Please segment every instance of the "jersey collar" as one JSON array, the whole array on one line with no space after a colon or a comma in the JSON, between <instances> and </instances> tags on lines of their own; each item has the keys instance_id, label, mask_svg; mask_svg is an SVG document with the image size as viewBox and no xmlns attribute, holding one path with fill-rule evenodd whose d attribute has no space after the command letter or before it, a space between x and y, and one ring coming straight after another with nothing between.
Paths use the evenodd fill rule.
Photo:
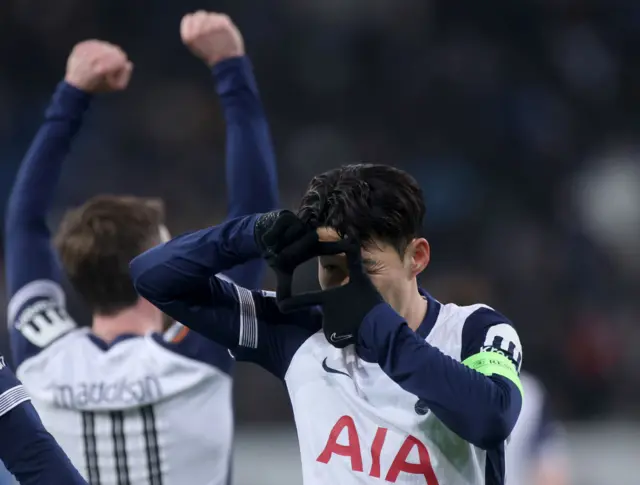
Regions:
<instances>
[{"instance_id":1,"label":"jersey collar","mask_svg":"<svg viewBox=\"0 0 640 485\"><path fill-rule=\"evenodd\" d=\"M115 338L112 342L108 343L103 340L94 334L89 332L88 336L91 341L99 348L104 351L107 351L114 346L120 342L131 339L131 338L140 337L140 335L134 334L122 334Z\"/></svg>"},{"instance_id":2,"label":"jersey collar","mask_svg":"<svg viewBox=\"0 0 640 485\"><path fill-rule=\"evenodd\" d=\"M427 311L423 320L419 327L417 328L416 333L421 337L426 339L436 323L438 317L442 306L441 303L431 296L426 290L419 288L420 294L427 300L428 304Z\"/></svg>"}]
</instances>

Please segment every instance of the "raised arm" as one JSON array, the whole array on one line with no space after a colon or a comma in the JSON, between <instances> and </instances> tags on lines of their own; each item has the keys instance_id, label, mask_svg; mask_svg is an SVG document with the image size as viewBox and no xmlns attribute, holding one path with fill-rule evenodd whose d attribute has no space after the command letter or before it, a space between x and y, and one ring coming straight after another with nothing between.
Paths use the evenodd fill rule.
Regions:
<instances>
[{"instance_id":1,"label":"raised arm","mask_svg":"<svg viewBox=\"0 0 640 485\"><path fill-rule=\"evenodd\" d=\"M239 31L229 18L225 15L201 11L184 17L181 24L181 36L185 45L211 69L226 121L226 177L228 192L228 219L260 212L271 211L277 204L277 180L275 160L268 127L249 60L245 57L243 41ZM177 342L173 349L188 356L214 365L225 372L231 372L233 365L227 349L195 332L191 332L181 323L175 322L163 337L170 343ZM264 263L258 257L228 269L225 274L233 283L246 288L259 288L264 272Z\"/></svg>"},{"instance_id":2,"label":"raised arm","mask_svg":"<svg viewBox=\"0 0 640 485\"><path fill-rule=\"evenodd\" d=\"M4 363L0 355L0 459L21 485L87 485L87 483L73 466L54 438L47 432L21 383Z\"/></svg>"},{"instance_id":3,"label":"raised arm","mask_svg":"<svg viewBox=\"0 0 640 485\"><path fill-rule=\"evenodd\" d=\"M5 239L6 283L9 303L8 316L14 361L17 365L76 326L65 312L65 296L61 287L61 269L51 243L51 234L46 220L52 205L63 162L80 127L83 115L90 103L90 93L96 90L117 90L126 87L131 70L130 64L119 48L99 41L88 41L76 45L69 58L65 80L59 84L46 111L45 119L21 165L8 201L5 225Z\"/></svg>"},{"instance_id":4,"label":"raised arm","mask_svg":"<svg viewBox=\"0 0 640 485\"><path fill-rule=\"evenodd\" d=\"M250 61L246 56L242 37L238 29L226 15L207 12L198 12L184 17L181 26L182 40L192 52L212 68L226 123L226 179L228 191L228 219L273 210L278 206L277 172L274 152L267 122ZM249 288L259 288L266 267L261 259L255 259L225 271L225 275L239 285Z\"/></svg>"},{"instance_id":5,"label":"raised arm","mask_svg":"<svg viewBox=\"0 0 640 485\"><path fill-rule=\"evenodd\" d=\"M254 227L259 215L233 219L218 226L183 235L143 253L131 262L131 272L135 287L141 295L171 317L230 350L237 359L255 362L282 379L291 359L301 344L320 327L320 315L312 311L286 315L279 312L273 295L267 292L240 287L217 275L237 265L261 256L254 238Z\"/></svg>"}]
</instances>

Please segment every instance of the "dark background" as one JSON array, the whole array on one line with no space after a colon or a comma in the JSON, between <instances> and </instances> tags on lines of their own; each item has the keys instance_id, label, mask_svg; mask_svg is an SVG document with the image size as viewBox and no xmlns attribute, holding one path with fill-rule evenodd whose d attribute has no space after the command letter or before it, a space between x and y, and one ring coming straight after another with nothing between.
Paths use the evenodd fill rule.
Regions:
<instances>
[{"instance_id":1,"label":"dark background","mask_svg":"<svg viewBox=\"0 0 640 485\"><path fill-rule=\"evenodd\" d=\"M539 374L550 390L557 413L567 419L637 418L640 413L640 328L640 170L638 136L640 126L640 1L530 0L290 0L248 1L3 0L0 4L0 186L3 204L20 160L40 122L50 94L64 73L66 57L75 42L94 37L121 44L137 67L129 91L96 101L65 168L53 225L63 209L102 191L160 196L167 200L170 228L175 233L222 221L226 209L223 171L224 125L207 69L180 44L178 25L183 14L199 8L227 12L242 30L268 112L277 151L283 205L293 208L312 174L346 163L364 160L395 165L411 172L424 187L428 211L424 232L432 246L432 263L423 276L423 285L443 302L487 303L511 317L524 343L524 368ZM241 366L236 383L238 422L288 420L290 410L282 386L259 368ZM7 353L6 330L2 327L0 342Z\"/></svg>"}]
</instances>

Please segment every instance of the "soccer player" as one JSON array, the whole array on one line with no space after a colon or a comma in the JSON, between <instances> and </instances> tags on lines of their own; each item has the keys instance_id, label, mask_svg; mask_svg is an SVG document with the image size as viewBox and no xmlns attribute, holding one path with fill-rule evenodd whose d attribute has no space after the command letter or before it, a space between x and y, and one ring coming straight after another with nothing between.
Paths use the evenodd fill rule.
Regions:
<instances>
[{"instance_id":1,"label":"soccer player","mask_svg":"<svg viewBox=\"0 0 640 485\"><path fill-rule=\"evenodd\" d=\"M512 433L507 450L507 475L509 482L518 485L568 485L569 479L567 448L565 436L561 424L554 419L550 408L549 397L541 382L534 376L524 371L521 376L522 385L526 396L519 419Z\"/></svg>"},{"instance_id":2,"label":"soccer player","mask_svg":"<svg viewBox=\"0 0 640 485\"><path fill-rule=\"evenodd\" d=\"M87 483L73 466L53 437L45 429L22 384L5 364L4 358L0 355L0 460L17 479L21 485L87 485Z\"/></svg>"},{"instance_id":3,"label":"soccer player","mask_svg":"<svg viewBox=\"0 0 640 485\"><path fill-rule=\"evenodd\" d=\"M503 484L505 479L505 443L518 418L522 403L519 370L523 353L517 332L506 317L486 305L461 306L441 303L418 286L416 278L430 263L430 245L420 234L425 208L421 190L411 175L389 166L358 164L332 170L312 179L296 214L286 211L240 217L218 226L183 235L138 256L130 264L135 286L141 295L172 316L230 349L236 359L256 363L286 382L292 404L300 445L305 485L391 483L441 485ZM278 275L278 295L243 288L216 275L263 254ZM291 279L297 264L318 256L318 276L323 292L291 296Z\"/></svg>"},{"instance_id":4,"label":"soccer player","mask_svg":"<svg viewBox=\"0 0 640 485\"><path fill-rule=\"evenodd\" d=\"M56 237L58 255L53 249L46 218L51 207L62 165L94 93L125 89L133 67L120 47L94 40L77 44L69 58L65 80L57 88L43 122L21 166L9 200L5 236L10 333L17 372L47 428L92 485L227 484L232 443L233 422L231 396L232 359L227 349L177 323L163 334L163 314L137 295L130 278L128 264L133 257L167 238L159 203L129 196L98 196L64 215ZM226 171L229 194L228 212L230 218L277 207L276 167L267 124L241 34L227 16L200 11L186 16L181 23L181 37L188 48L212 69L227 125ZM93 311L92 328L78 328L65 309L65 296L61 284L63 273ZM225 272L228 279L249 287L258 287L265 263L257 259Z\"/></svg>"}]
</instances>

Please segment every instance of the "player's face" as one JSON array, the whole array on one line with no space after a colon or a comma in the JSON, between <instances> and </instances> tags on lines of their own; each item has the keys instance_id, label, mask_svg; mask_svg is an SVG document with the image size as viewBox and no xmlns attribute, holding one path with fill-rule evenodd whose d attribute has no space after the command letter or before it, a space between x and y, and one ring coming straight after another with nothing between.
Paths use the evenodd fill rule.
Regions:
<instances>
[{"instance_id":1,"label":"player's face","mask_svg":"<svg viewBox=\"0 0 640 485\"><path fill-rule=\"evenodd\" d=\"M403 255L399 254L396 249L385 243L378 241L362 249L362 261L364 269L383 298L396 310L400 310L408 292L415 291L415 278L428 264L430 255L428 242L424 239L420 238L411 242ZM349 282L349 274L345 254L331 256L322 256L318 258L318 271L320 286L324 289L343 285ZM318 234L321 241L335 241L339 239L338 234L332 228L319 228Z\"/></svg>"}]
</instances>

